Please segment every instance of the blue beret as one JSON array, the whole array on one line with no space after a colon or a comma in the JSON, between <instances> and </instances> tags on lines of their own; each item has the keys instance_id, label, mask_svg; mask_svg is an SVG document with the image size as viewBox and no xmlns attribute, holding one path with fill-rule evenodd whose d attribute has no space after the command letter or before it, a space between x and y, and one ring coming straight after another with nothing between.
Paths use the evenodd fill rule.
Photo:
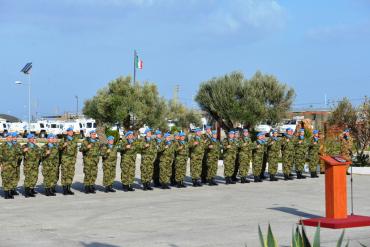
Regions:
<instances>
[{"instance_id":1,"label":"blue beret","mask_svg":"<svg viewBox=\"0 0 370 247\"><path fill-rule=\"evenodd\" d=\"M314 131L313 129L313 134L318 134L319 132L319 131L315 129Z\"/></svg>"},{"instance_id":2,"label":"blue beret","mask_svg":"<svg viewBox=\"0 0 370 247\"><path fill-rule=\"evenodd\" d=\"M243 132L248 132L250 130L246 129L243 129Z\"/></svg>"},{"instance_id":3,"label":"blue beret","mask_svg":"<svg viewBox=\"0 0 370 247\"><path fill-rule=\"evenodd\" d=\"M207 124L206 129L211 129L212 128L209 124L208 126Z\"/></svg>"},{"instance_id":4,"label":"blue beret","mask_svg":"<svg viewBox=\"0 0 370 247\"><path fill-rule=\"evenodd\" d=\"M114 140L114 137L112 136L108 136L107 139L108 141L113 140Z\"/></svg>"},{"instance_id":5,"label":"blue beret","mask_svg":"<svg viewBox=\"0 0 370 247\"><path fill-rule=\"evenodd\" d=\"M202 131L201 130L200 128L196 128L195 131L196 132Z\"/></svg>"},{"instance_id":6,"label":"blue beret","mask_svg":"<svg viewBox=\"0 0 370 247\"><path fill-rule=\"evenodd\" d=\"M347 133L350 131L350 130L348 128L343 131Z\"/></svg>"},{"instance_id":7,"label":"blue beret","mask_svg":"<svg viewBox=\"0 0 370 247\"><path fill-rule=\"evenodd\" d=\"M162 134L162 132L158 129L157 129L154 134L157 135Z\"/></svg>"},{"instance_id":8,"label":"blue beret","mask_svg":"<svg viewBox=\"0 0 370 247\"><path fill-rule=\"evenodd\" d=\"M216 130L212 130L211 134L212 133L213 134L217 134L217 131Z\"/></svg>"},{"instance_id":9,"label":"blue beret","mask_svg":"<svg viewBox=\"0 0 370 247\"><path fill-rule=\"evenodd\" d=\"M18 135L18 133L17 132L13 132L8 135L11 135L13 137L17 137Z\"/></svg>"},{"instance_id":10,"label":"blue beret","mask_svg":"<svg viewBox=\"0 0 370 247\"><path fill-rule=\"evenodd\" d=\"M286 131L288 131L293 130L293 129L289 127L289 128L286 129Z\"/></svg>"},{"instance_id":11,"label":"blue beret","mask_svg":"<svg viewBox=\"0 0 370 247\"><path fill-rule=\"evenodd\" d=\"M12 132L11 134L10 132L3 135L6 137L9 137L7 136L11 137L12 136Z\"/></svg>"},{"instance_id":12,"label":"blue beret","mask_svg":"<svg viewBox=\"0 0 370 247\"><path fill-rule=\"evenodd\" d=\"M146 128L144 132L144 134L148 134L147 133L152 131L152 129L150 128Z\"/></svg>"},{"instance_id":13,"label":"blue beret","mask_svg":"<svg viewBox=\"0 0 370 247\"><path fill-rule=\"evenodd\" d=\"M235 134L235 131L232 130L227 133L229 134Z\"/></svg>"},{"instance_id":14,"label":"blue beret","mask_svg":"<svg viewBox=\"0 0 370 247\"><path fill-rule=\"evenodd\" d=\"M96 130L92 130L88 133L93 134L91 133L96 133Z\"/></svg>"},{"instance_id":15,"label":"blue beret","mask_svg":"<svg viewBox=\"0 0 370 247\"><path fill-rule=\"evenodd\" d=\"M262 132L258 132L260 133L257 133L257 137L266 135Z\"/></svg>"},{"instance_id":16,"label":"blue beret","mask_svg":"<svg viewBox=\"0 0 370 247\"><path fill-rule=\"evenodd\" d=\"M298 131L303 132L306 130L303 128L302 128Z\"/></svg>"},{"instance_id":17,"label":"blue beret","mask_svg":"<svg viewBox=\"0 0 370 247\"><path fill-rule=\"evenodd\" d=\"M27 135L27 139L30 139L35 137L33 133L32 135L31 133Z\"/></svg>"},{"instance_id":18,"label":"blue beret","mask_svg":"<svg viewBox=\"0 0 370 247\"><path fill-rule=\"evenodd\" d=\"M185 136L185 133L181 131L179 134L179 136Z\"/></svg>"},{"instance_id":19,"label":"blue beret","mask_svg":"<svg viewBox=\"0 0 370 247\"><path fill-rule=\"evenodd\" d=\"M130 135L134 134L133 131L127 131L125 134L126 137Z\"/></svg>"},{"instance_id":20,"label":"blue beret","mask_svg":"<svg viewBox=\"0 0 370 247\"><path fill-rule=\"evenodd\" d=\"M50 134L47 135L47 139L52 138L56 137L55 136L55 135L50 133Z\"/></svg>"},{"instance_id":21,"label":"blue beret","mask_svg":"<svg viewBox=\"0 0 370 247\"><path fill-rule=\"evenodd\" d=\"M167 131L164 135L165 138L170 136L172 135L168 132Z\"/></svg>"},{"instance_id":22,"label":"blue beret","mask_svg":"<svg viewBox=\"0 0 370 247\"><path fill-rule=\"evenodd\" d=\"M68 127L66 131L73 131L73 128L72 127Z\"/></svg>"},{"instance_id":23,"label":"blue beret","mask_svg":"<svg viewBox=\"0 0 370 247\"><path fill-rule=\"evenodd\" d=\"M276 129L272 129L271 133L272 132L273 133L277 133L277 130Z\"/></svg>"}]
</instances>

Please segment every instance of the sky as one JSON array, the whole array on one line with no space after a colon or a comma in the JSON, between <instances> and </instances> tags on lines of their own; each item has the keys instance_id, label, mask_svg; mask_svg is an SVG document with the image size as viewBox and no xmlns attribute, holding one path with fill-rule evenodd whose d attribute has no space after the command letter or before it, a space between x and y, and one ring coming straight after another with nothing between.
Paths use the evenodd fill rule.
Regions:
<instances>
[{"instance_id":1,"label":"sky","mask_svg":"<svg viewBox=\"0 0 370 247\"><path fill-rule=\"evenodd\" d=\"M135 48L144 63L144 69L137 72L137 80L155 82L158 86L160 94L167 98L172 98L175 86L179 85L179 100L190 107L198 107L193 99L201 82L235 71L242 71L248 79L258 70L276 76L278 80L294 88L296 92L294 107L324 107L325 94L328 100L333 101L346 97L357 103L370 92L370 0L327 0L323 1L271 0L61 0L57 1L43 0L0 0L0 74L1 96L0 113L11 114L26 120L28 115L28 91L25 85L15 85L15 81L28 82L28 78L19 71L28 61L33 63L31 78L31 98L32 114L37 116L76 112L76 96L78 96L80 111L84 100L94 97L97 90L106 86L108 82L118 77L133 74L133 53Z\"/></svg>"}]
</instances>

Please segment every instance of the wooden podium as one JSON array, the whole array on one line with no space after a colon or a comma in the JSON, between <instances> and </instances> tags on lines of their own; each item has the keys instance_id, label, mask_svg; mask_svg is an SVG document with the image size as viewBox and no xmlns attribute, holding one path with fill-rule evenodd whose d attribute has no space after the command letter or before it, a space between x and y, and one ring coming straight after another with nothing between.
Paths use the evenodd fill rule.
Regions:
<instances>
[{"instance_id":1,"label":"wooden podium","mask_svg":"<svg viewBox=\"0 0 370 247\"><path fill-rule=\"evenodd\" d=\"M343 219L347 218L347 187L346 174L348 167L352 163L348 161L344 162L340 162L336 160L330 156L322 156L321 158L325 163L325 189L326 211L326 218L339 219Z\"/></svg>"},{"instance_id":2,"label":"wooden podium","mask_svg":"<svg viewBox=\"0 0 370 247\"><path fill-rule=\"evenodd\" d=\"M333 157L331 156L323 156L319 157L325 162L325 190L326 212L326 218L316 218L299 221L302 224L310 226L316 226L320 224L321 227L334 228L345 228L365 226L370 226L370 217L354 215L347 215L347 184L346 173L351 162L344 159L338 156Z\"/></svg>"}]
</instances>

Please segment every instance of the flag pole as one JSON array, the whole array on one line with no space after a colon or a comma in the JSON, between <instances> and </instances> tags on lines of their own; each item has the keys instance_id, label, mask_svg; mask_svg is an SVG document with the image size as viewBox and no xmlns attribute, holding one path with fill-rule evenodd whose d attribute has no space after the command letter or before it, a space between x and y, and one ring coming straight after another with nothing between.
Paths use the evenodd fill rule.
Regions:
<instances>
[{"instance_id":1,"label":"flag pole","mask_svg":"<svg viewBox=\"0 0 370 247\"><path fill-rule=\"evenodd\" d=\"M137 83L136 82L136 59L137 55L136 54L136 50L134 50L134 71L133 80L133 84Z\"/></svg>"}]
</instances>

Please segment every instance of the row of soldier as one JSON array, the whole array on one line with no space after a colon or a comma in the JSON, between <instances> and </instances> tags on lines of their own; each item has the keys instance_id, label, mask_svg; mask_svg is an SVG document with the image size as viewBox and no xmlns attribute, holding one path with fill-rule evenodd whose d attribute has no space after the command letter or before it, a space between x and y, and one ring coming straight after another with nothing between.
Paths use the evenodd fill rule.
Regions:
<instances>
[{"instance_id":1,"label":"row of soldier","mask_svg":"<svg viewBox=\"0 0 370 247\"><path fill-rule=\"evenodd\" d=\"M141 153L141 182L144 190L152 190L152 182L163 189L170 189L170 185L175 185L180 188L185 187L185 180L188 157L190 159L190 174L193 186L197 187L207 183L211 186L217 185L216 178L219 158L223 159L225 180L226 184L235 184L240 176L240 183L249 183L248 176L251 163L254 182L263 182L267 162L270 181L277 181L276 175L279 161L282 160L284 180L293 180L292 169L294 164L298 180L304 178L303 171L307 158L312 178L318 177L316 172L319 161L319 138L318 131L314 130L311 140L305 140L304 129L300 129L295 137L292 129L288 129L283 138L279 138L277 132L273 131L270 138L265 139L265 133L258 133L256 141L252 142L247 129L243 129L240 136L239 131L229 131L226 138L221 141L217 140L217 132L208 125L204 135L200 129L195 130L194 136L188 139L184 132L177 133L173 136L169 133L162 134L158 129L152 135L152 129L147 128L143 139L138 139L132 131L127 131L123 140L115 142L113 135L107 138L107 143L101 144L95 131L90 132L90 137L84 139L79 149L83 155L84 189L86 193L96 193L95 185L98 172L98 164L101 156L103 165L103 184L106 192L114 192L113 183L116 177L116 165L119 152L121 156L120 164L122 187L124 191L134 191L133 185L135 176L136 155ZM17 188L20 178L20 166L23 159L24 185L24 192L26 197L34 197L36 193L35 188L37 182L40 164L42 164L43 185L47 196L55 196L57 184L61 173L61 183L64 195L74 195L71 186L74 178L78 147L78 139L74 136L73 129L69 128L65 137L59 141L53 134L47 136L47 143L40 147L36 144L35 137L31 134L27 135L28 142L22 146L17 143L17 133L10 133L6 138L6 142L0 146L0 158L2 182L5 198L11 199L18 195Z\"/></svg>"}]
</instances>

